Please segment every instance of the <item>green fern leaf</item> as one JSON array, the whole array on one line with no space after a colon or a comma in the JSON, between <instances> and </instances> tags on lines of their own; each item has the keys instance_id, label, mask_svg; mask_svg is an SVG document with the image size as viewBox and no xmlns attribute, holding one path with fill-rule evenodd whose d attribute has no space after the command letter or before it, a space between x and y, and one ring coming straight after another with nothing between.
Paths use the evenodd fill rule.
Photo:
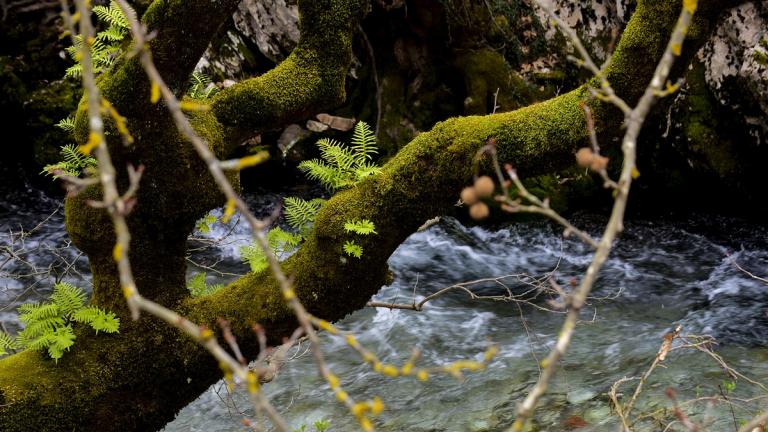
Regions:
<instances>
[{"instance_id":1,"label":"green fern leaf","mask_svg":"<svg viewBox=\"0 0 768 432\"><path fill-rule=\"evenodd\" d=\"M348 232L353 232L362 235L377 234L375 230L375 226L373 222L364 218L363 220L353 220L345 222L344 228Z\"/></svg>"},{"instance_id":2,"label":"green fern leaf","mask_svg":"<svg viewBox=\"0 0 768 432\"><path fill-rule=\"evenodd\" d=\"M253 273L258 273L268 268L268 264L266 256L259 246L251 244L240 247L240 254L243 261L248 263Z\"/></svg>"},{"instance_id":3,"label":"green fern leaf","mask_svg":"<svg viewBox=\"0 0 768 432\"><path fill-rule=\"evenodd\" d=\"M98 33L97 38L104 41L108 43L119 42L123 40L127 34L127 30L121 27L113 25L103 31Z\"/></svg>"},{"instance_id":4,"label":"green fern leaf","mask_svg":"<svg viewBox=\"0 0 768 432\"><path fill-rule=\"evenodd\" d=\"M56 329L53 333L46 338L47 349L50 357L56 361L62 357L65 351L69 349L74 344L75 336L71 326L67 325Z\"/></svg>"},{"instance_id":5,"label":"green fern leaf","mask_svg":"<svg viewBox=\"0 0 768 432\"><path fill-rule=\"evenodd\" d=\"M75 79L79 79L82 75L82 73L83 69L81 64L78 63L73 65L66 69L65 73L65 77Z\"/></svg>"},{"instance_id":6,"label":"green fern leaf","mask_svg":"<svg viewBox=\"0 0 768 432\"><path fill-rule=\"evenodd\" d=\"M195 231L204 234L208 234L211 230L212 225L217 221L216 216L210 213L205 216L197 221L195 227Z\"/></svg>"},{"instance_id":7,"label":"green fern leaf","mask_svg":"<svg viewBox=\"0 0 768 432\"><path fill-rule=\"evenodd\" d=\"M291 250L298 246L304 239L304 238L301 234L288 232L278 227L277 227L270 230L267 237L271 249L279 256L279 252L286 252Z\"/></svg>"},{"instance_id":8,"label":"green fern leaf","mask_svg":"<svg viewBox=\"0 0 768 432\"><path fill-rule=\"evenodd\" d=\"M348 255L359 259L363 255L363 251L362 247L353 241L346 241L343 247L344 252Z\"/></svg>"},{"instance_id":9,"label":"green fern leaf","mask_svg":"<svg viewBox=\"0 0 768 432\"><path fill-rule=\"evenodd\" d=\"M0 355L7 355L9 350L15 350L20 348L18 341L7 333L0 331Z\"/></svg>"},{"instance_id":10,"label":"green fern leaf","mask_svg":"<svg viewBox=\"0 0 768 432\"><path fill-rule=\"evenodd\" d=\"M70 116L66 118L59 121L55 126L67 132L73 132L75 128L75 122L74 118Z\"/></svg>"},{"instance_id":11,"label":"green fern leaf","mask_svg":"<svg viewBox=\"0 0 768 432\"><path fill-rule=\"evenodd\" d=\"M317 144L321 152L321 157L331 165L335 167L341 172L349 172L357 164L358 160L354 151L346 148L339 142L331 139L323 138L318 141Z\"/></svg>"},{"instance_id":12,"label":"green fern leaf","mask_svg":"<svg viewBox=\"0 0 768 432\"><path fill-rule=\"evenodd\" d=\"M45 339L51 335L59 328L65 325L64 321L61 317L57 316L56 317L46 318L31 322L18 334L19 343L28 348L35 349L45 348L39 343L43 343Z\"/></svg>"},{"instance_id":13,"label":"green fern leaf","mask_svg":"<svg viewBox=\"0 0 768 432\"><path fill-rule=\"evenodd\" d=\"M101 6L95 6L93 9L94 14L102 21L111 25L126 29L130 29L130 24L117 3L111 0L109 7Z\"/></svg>"},{"instance_id":14,"label":"green fern leaf","mask_svg":"<svg viewBox=\"0 0 768 432\"><path fill-rule=\"evenodd\" d=\"M345 174L345 173L321 160L317 159L306 161L304 161L299 164L298 168L306 174L307 178L320 182L325 187L332 191L343 188L345 186L351 183Z\"/></svg>"},{"instance_id":15,"label":"green fern leaf","mask_svg":"<svg viewBox=\"0 0 768 432\"><path fill-rule=\"evenodd\" d=\"M381 168L373 163L362 163L355 168L354 173L355 183L359 182L365 178L369 176L377 174L381 172Z\"/></svg>"},{"instance_id":16,"label":"green fern leaf","mask_svg":"<svg viewBox=\"0 0 768 432\"><path fill-rule=\"evenodd\" d=\"M57 306L61 315L65 317L69 317L84 306L86 299L86 294L83 290L65 282L60 282L55 284L53 293L51 297L52 302Z\"/></svg>"},{"instance_id":17,"label":"green fern leaf","mask_svg":"<svg viewBox=\"0 0 768 432\"><path fill-rule=\"evenodd\" d=\"M18 308L19 314L19 320L26 325L30 325L38 321L54 318L58 318L60 315L60 309L56 304L48 303L33 303L22 305Z\"/></svg>"},{"instance_id":18,"label":"green fern leaf","mask_svg":"<svg viewBox=\"0 0 768 432\"><path fill-rule=\"evenodd\" d=\"M206 282L206 273L202 272L195 275L189 280L187 287L193 297L197 297L205 295L207 289Z\"/></svg>"},{"instance_id":19,"label":"green fern leaf","mask_svg":"<svg viewBox=\"0 0 768 432\"><path fill-rule=\"evenodd\" d=\"M373 155L377 154L378 152L376 145L376 138L374 133L368 124L360 120L355 126L355 129L351 140L352 148L357 154L358 165L373 159Z\"/></svg>"},{"instance_id":20,"label":"green fern leaf","mask_svg":"<svg viewBox=\"0 0 768 432\"><path fill-rule=\"evenodd\" d=\"M96 332L103 331L107 333L114 333L119 331L119 327L120 321L113 312L108 312L94 306L88 306L76 311L72 316L72 320L78 322L91 326Z\"/></svg>"},{"instance_id":21,"label":"green fern leaf","mask_svg":"<svg viewBox=\"0 0 768 432\"><path fill-rule=\"evenodd\" d=\"M285 203L285 212L286 220L290 226L298 230L302 230L308 225L313 223L315 219L320 206L317 201L308 201L295 197L286 197L284 201Z\"/></svg>"},{"instance_id":22,"label":"green fern leaf","mask_svg":"<svg viewBox=\"0 0 768 432\"><path fill-rule=\"evenodd\" d=\"M210 77L202 73L197 72L193 72L190 78L189 87L187 94L191 97L197 99L206 99L218 93L219 89L214 85L212 85L212 81Z\"/></svg>"}]
</instances>

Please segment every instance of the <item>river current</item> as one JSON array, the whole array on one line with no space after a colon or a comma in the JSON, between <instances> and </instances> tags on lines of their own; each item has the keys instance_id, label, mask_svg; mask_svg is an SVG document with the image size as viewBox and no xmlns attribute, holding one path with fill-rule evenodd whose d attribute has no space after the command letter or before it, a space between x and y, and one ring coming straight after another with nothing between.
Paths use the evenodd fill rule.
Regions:
<instances>
[{"instance_id":1,"label":"river current","mask_svg":"<svg viewBox=\"0 0 768 432\"><path fill-rule=\"evenodd\" d=\"M617 379L641 375L653 361L665 334L679 325L685 335L709 335L718 342L712 349L737 371L759 383L768 382L768 286L739 270L735 264L765 278L768 267L768 229L736 219L704 215L689 215L659 220L630 220L600 276L569 351L536 415L537 430L572 430L616 431L618 424L606 393ZM466 292L456 291L428 303L421 312L375 308L360 309L337 324L340 329L354 333L361 344L374 351L385 362L402 365L415 347L421 350L420 366L433 367L464 359L479 360L490 343L498 345L499 353L484 371L466 373L462 380L446 375L433 375L426 383L409 378L392 379L372 371L343 340L323 333L321 340L330 368L339 376L343 387L358 401L380 396L387 408L375 422L379 431L498 431L510 426L516 407L539 376L539 363L554 343L564 315L546 310L552 303L539 299L530 304L470 299ZM469 228L451 217L407 239L388 260L395 280L373 297L378 301L408 303L459 282L512 275L502 281L515 293L531 288L527 282L550 273L565 288L587 268L591 255L589 248L573 239L563 239L561 229L545 221ZM47 297L55 280L64 279L90 290L87 259L68 243L60 202L29 186L16 185L7 189L0 207L0 325L12 333L19 328L15 306ZM650 415L637 423L637 430L661 430L674 419L671 412L673 402L664 392L673 388L676 400L691 419L714 431L729 431L768 406L768 391L742 378L734 379L710 356L694 349L675 349L647 381L634 413ZM334 398L307 353L299 349L273 382L263 389L293 427L312 431L315 420L328 419L331 431L359 431L357 421ZM179 413L176 420L166 426L165 432L243 430L242 417L258 420L242 391L229 395L219 382ZM239 246L249 241L246 227L214 225L211 232L190 241L191 253L189 274L207 270L210 283L229 280L248 270L239 260ZM267 214L281 194L251 195L248 200L252 208ZM604 215L577 215L573 221L594 235L599 234ZM478 295L503 295L507 289L491 282L472 287ZM621 388L626 399L635 388L635 380ZM201 268L216 263L215 270Z\"/></svg>"}]
</instances>

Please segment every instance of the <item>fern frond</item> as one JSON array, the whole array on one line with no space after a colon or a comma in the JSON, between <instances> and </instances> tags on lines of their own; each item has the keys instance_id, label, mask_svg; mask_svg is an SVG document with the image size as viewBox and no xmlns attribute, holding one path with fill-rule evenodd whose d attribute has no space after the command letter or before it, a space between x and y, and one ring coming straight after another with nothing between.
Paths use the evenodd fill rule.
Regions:
<instances>
[{"instance_id":1,"label":"fern frond","mask_svg":"<svg viewBox=\"0 0 768 432\"><path fill-rule=\"evenodd\" d=\"M277 254L291 250L298 246L305 238L300 234L288 232L278 227L277 227L270 230L267 237L271 249Z\"/></svg>"},{"instance_id":2,"label":"fern frond","mask_svg":"<svg viewBox=\"0 0 768 432\"><path fill-rule=\"evenodd\" d=\"M100 20L113 26L116 26L125 29L129 29L130 27L128 20L116 2L111 1L109 7L103 6L97 6L93 7L93 12Z\"/></svg>"},{"instance_id":3,"label":"fern frond","mask_svg":"<svg viewBox=\"0 0 768 432\"><path fill-rule=\"evenodd\" d=\"M362 235L377 234L374 223L372 221L365 219L361 220L353 220L345 222L344 229L348 232L353 232Z\"/></svg>"},{"instance_id":4,"label":"fern frond","mask_svg":"<svg viewBox=\"0 0 768 432\"><path fill-rule=\"evenodd\" d=\"M74 117L71 117L71 116L61 120L57 123L56 122L55 126L67 132L73 132L75 128L75 122Z\"/></svg>"},{"instance_id":5,"label":"fern frond","mask_svg":"<svg viewBox=\"0 0 768 432\"><path fill-rule=\"evenodd\" d=\"M41 172L41 174L51 175L54 179L58 179L60 176L60 174L73 177L78 177L80 174L80 170L76 168L65 162L58 162L60 163L46 165Z\"/></svg>"},{"instance_id":6,"label":"fern frond","mask_svg":"<svg viewBox=\"0 0 768 432\"><path fill-rule=\"evenodd\" d=\"M106 311L94 306L89 306L80 309L71 316L74 321L90 325L96 332L103 331L107 333L115 333L119 331L119 327L120 321L113 312Z\"/></svg>"},{"instance_id":7,"label":"fern frond","mask_svg":"<svg viewBox=\"0 0 768 432\"><path fill-rule=\"evenodd\" d=\"M202 295L205 291L206 285L206 274L204 271L193 276L187 283L187 287L193 297L197 297Z\"/></svg>"},{"instance_id":8,"label":"fern frond","mask_svg":"<svg viewBox=\"0 0 768 432\"><path fill-rule=\"evenodd\" d=\"M367 123L360 121L355 125L355 129L351 140L352 148L358 155L358 161L363 162L372 160L374 155L378 153L376 145L376 138L375 134Z\"/></svg>"},{"instance_id":9,"label":"fern frond","mask_svg":"<svg viewBox=\"0 0 768 432\"><path fill-rule=\"evenodd\" d=\"M350 176L337 168L328 164L324 160L315 159L301 162L298 167L311 180L315 180L319 182L324 186L330 190L337 190L354 184Z\"/></svg>"},{"instance_id":10,"label":"fern frond","mask_svg":"<svg viewBox=\"0 0 768 432\"><path fill-rule=\"evenodd\" d=\"M15 350L20 348L18 342L15 338L4 332L0 331L0 355L7 355L9 350Z\"/></svg>"},{"instance_id":11,"label":"fern frond","mask_svg":"<svg viewBox=\"0 0 768 432\"><path fill-rule=\"evenodd\" d=\"M46 335L52 334L56 329L65 325L64 320L59 316L44 318L30 322L18 335L19 342L23 345L27 347L34 341Z\"/></svg>"},{"instance_id":12,"label":"fern frond","mask_svg":"<svg viewBox=\"0 0 768 432\"><path fill-rule=\"evenodd\" d=\"M65 77L69 78L78 79L82 76L82 73L83 69L81 63L77 63L73 65L66 69L65 73Z\"/></svg>"},{"instance_id":13,"label":"fern frond","mask_svg":"<svg viewBox=\"0 0 768 432\"><path fill-rule=\"evenodd\" d=\"M59 328L51 335L47 339L49 356L56 361L62 357L65 351L69 349L74 344L75 336L71 326L67 325Z\"/></svg>"},{"instance_id":14,"label":"fern frond","mask_svg":"<svg viewBox=\"0 0 768 432\"><path fill-rule=\"evenodd\" d=\"M346 241L343 247L344 252L348 255L359 259L363 255L363 251L362 247L353 241Z\"/></svg>"},{"instance_id":15,"label":"fern frond","mask_svg":"<svg viewBox=\"0 0 768 432\"><path fill-rule=\"evenodd\" d=\"M65 48L65 50L73 60L77 60L78 54L82 48L83 39L81 35L76 35L74 38L73 45Z\"/></svg>"},{"instance_id":16,"label":"fern frond","mask_svg":"<svg viewBox=\"0 0 768 432\"><path fill-rule=\"evenodd\" d=\"M251 244L243 246L240 249L241 258L244 262L248 263L253 273L258 273L264 270L268 267L267 257L258 245Z\"/></svg>"},{"instance_id":17,"label":"fern frond","mask_svg":"<svg viewBox=\"0 0 768 432\"><path fill-rule=\"evenodd\" d=\"M326 162L344 172L350 171L358 162L355 152L352 150L347 148L339 142L328 138L323 138L318 141L317 144L321 152L321 156Z\"/></svg>"},{"instance_id":18,"label":"fern frond","mask_svg":"<svg viewBox=\"0 0 768 432\"><path fill-rule=\"evenodd\" d=\"M354 173L355 183L359 182L365 178L369 176L377 174L381 172L381 167L380 167L373 163L366 162L359 165L355 168Z\"/></svg>"},{"instance_id":19,"label":"fern frond","mask_svg":"<svg viewBox=\"0 0 768 432\"><path fill-rule=\"evenodd\" d=\"M79 288L71 284L64 282L59 282L54 285L54 290L51 296L52 303L59 307L59 313L65 317L69 317L75 312L82 308L85 304L86 298L86 293Z\"/></svg>"},{"instance_id":20,"label":"fern frond","mask_svg":"<svg viewBox=\"0 0 768 432\"><path fill-rule=\"evenodd\" d=\"M216 216L209 212L207 215L197 221L195 227L195 231L202 234L206 234L210 232L212 226L217 220Z\"/></svg>"},{"instance_id":21,"label":"fern frond","mask_svg":"<svg viewBox=\"0 0 768 432\"><path fill-rule=\"evenodd\" d=\"M19 313L19 320L26 325L31 325L36 322L59 317L60 315L60 309L56 304L50 303L32 303L30 304L21 305L18 309Z\"/></svg>"},{"instance_id":22,"label":"fern frond","mask_svg":"<svg viewBox=\"0 0 768 432\"><path fill-rule=\"evenodd\" d=\"M212 85L212 80L208 75L194 71L190 77L189 86L187 93L190 97L197 99L207 99L215 94L220 90L214 85Z\"/></svg>"},{"instance_id":23,"label":"fern frond","mask_svg":"<svg viewBox=\"0 0 768 432\"><path fill-rule=\"evenodd\" d=\"M286 220L291 227L300 230L304 229L306 226L313 223L315 219L320 206L315 203L295 197L286 197L284 201L285 203L285 212Z\"/></svg>"},{"instance_id":24,"label":"fern frond","mask_svg":"<svg viewBox=\"0 0 768 432\"><path fill-rule=\"evenodd\" d=\"M121 27L112 25L105 30L98 33L96 38L110 43L119 42L123 40L127 34L127 30Z\"/></svg>"},{"instance_id":25,"label":"fern frond","mask_svg":"<svg viewBox=\"0 0 768 432\"><path fill-rule=\"evenodd\" d=\"M76 177L81 175L82 171L97 165L97 160L93 157L82 154L74 144L70 144L61 148L60 154L64 160L55 164L44 166L43 173L52 174L54 178L60 177L52 172L58 170L69 176Z\"/></svg>"}]
</instances>

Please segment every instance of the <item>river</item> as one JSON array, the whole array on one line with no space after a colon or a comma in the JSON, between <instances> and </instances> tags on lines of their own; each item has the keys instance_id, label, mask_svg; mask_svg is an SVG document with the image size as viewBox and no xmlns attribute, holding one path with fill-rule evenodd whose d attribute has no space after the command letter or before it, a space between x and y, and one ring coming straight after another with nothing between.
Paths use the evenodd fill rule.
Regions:
<instances>
[{"instance_id":1,"label":"river","mask_svg":"<svg viewBox=\"0 0 768 432\"><path fill-rule=\"evenodd\" d=\"M536 416L536 430L616 431L618 424L606 395L615 380L642 374L652 362L666 333L680 324L684 335L712 335L718 344L713 348L730 366L757 382L768 382L768 287L737 269L734 263L763 276L768 268L768 229L733 218L695 214L651 220L630 219L597 283L568 354ZM539 363L553 344L564 315L543 309L551 304L540 299L529 304L505 301L471 300L467 293L456 291L426 304L422 312L376 308L360 309L337 324L341 330L353 332L359 341L388 363L403 364L415 347L421 350L418 366L433 367L464 359L480 359L491 342L499 347L499 353L484 371L468 373L460 380L447 375L433 375L426 383L410 378L388 378L372 371L342 339L325 334L320 336L330 369L341 378L342 385L357 401L380 396L387 408L375 422L379 431L502 431L512 422L515 407L538 377ZM562 238L562 230L545 221L470 228L451 218L447 218L406 240L389 259L395 282L382 288L373 300L407 303L459 282L513 274L503 281L515 293L531 287L526 282L550 273L565 287L583 272L590 260L590 250L576 240ZM55 279L62 278L90 290L87 259L68 243L59 200L24 184L3 187L6 196L0 201L0 244L3 264L0 268L0 324L11 333L19 328L15 306L47 297ZM649 379L633 413L657 413L638 423L636 430L661 430L674 419L666 389L673 388L678 402L691 419L714 431L728 431L768 406L767 391L742 378L734 380L708 355L692 348L674 350ZM283 368L277 378L263 389L295 429L326 418L332 431L359 431L358 423L334 397L316 371L311 355L299 352ZM179 413L177 419L166 426L165 432L245 430L241 418L257 419L241 391L229 396L219 382ZM216 226L202 238L223 240L191 254L190 260L204 266L214 263L222 275L208 269L209 282L224 281L248 270L238 257L238 247L249 240L245 226ZM573 218L576 224L597 236L605 216L584 213ZM249 195L249 205L266 214L283 193ZM505 294L505 288L492 282L473 287L479 295ZM622 387L625 401L637 385L635 380ZM202 269L190 264L190 275ZM193 249L207 242L191 241ZM20 238L21 229L32 232ZM733 404L721 403L726 396Z\"/></svg>"}]
</instances>

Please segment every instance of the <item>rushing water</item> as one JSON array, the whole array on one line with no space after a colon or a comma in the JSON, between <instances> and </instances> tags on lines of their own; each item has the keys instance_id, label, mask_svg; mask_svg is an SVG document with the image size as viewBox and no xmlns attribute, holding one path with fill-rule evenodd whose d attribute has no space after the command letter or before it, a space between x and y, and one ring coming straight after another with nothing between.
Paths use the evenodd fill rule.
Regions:
<instances>
[{"instance_id":1,"label":"rushing water","mask_svg":"<svg viewBox=\"0 0 768 432\"><path fill-rule=\"evenodd\" d=\"M768 287L735 268L734 262L763 276L768 265L768 231L762 227L727 218L693 216L669 221L631 221L604 268L569 352L535 418L539 430L565 430L586 423L582 430L613 431L618 427L606 394L616 379L643 374L654 358L665 333L681 324L684 334L709 334L720 343L715 349L733 368L760 382L768 382L768 317ZM501 431L511 423L516 405L539 376L538 362L552 346L564 316L528 305L511 302L470 300L467 294L457 291L428 303L422 312L367 308L348 316L337 326L356 335L359 341L388 363L403 364L417 346L421 351L420 366L431 367L462 359L479 359L492 341L501 350L485 371L466 374L463 380L435 374L426 383L409 378L391 379L374 372L339 338L321 335L330 368L339 376L345 389L358 400L381 396L387 408L376 421L379 431ZM544 221L492 228L466 227L447 217L438 224L409 238L388 261L395 275L393 284L383 287L374 299L407 303L456 282L514 274L538 277L552 272L563 287L587 267L591 250L573 239L562 240L561 230ZM23 260L9 259L0 269L0 322L10 331L18 328L14 307L47 296L54 281L62 277L88 288L87 260L67 244L59 202L29 188L6 196L0 206L0 246L23 252ZM766 400L742 401L768 393L740 378L735 385L712 358L692 349L674 351L648 381L634 413L671 409L672 404L664 390L674 388L677 399L695 421L709 424L709 430L734 430L734 420L750 419L757 409L768 406ZM358 431L357 421L335 399L316 371L310 355L304 354L286 363L277 379L263 388L294 428L328 418L332 431ZM220 382L183 410L165 431L240 431L242 417L255 418L244 394L227 395ZM238 258L238 246L248 241L246 228L216 226L207 239L223 239L192 255L191 260L205 266L215 263L224 276L209 270L209 282L247 271ZM724 403L684 405L689 399L720 395L722 391L736 403L732 412ZM597 235L602 216L579 216L575 222ZM248 200L254 208L265 212L280 196L272 195ZM487 282L474 290L480 295L505 294L502 287ZM513 277L504 280L515 293L530 287ZM635 430L660 430L664 427L648 419ZM22 240L17 234L21 228L28 230L46 221ZM634 381L622 387L626 399L635 387ZM9 272L29 275L21 279L7 276ZM547 308L548 303L538 299L534 305Z\"/></svg>"}]
</instances>

